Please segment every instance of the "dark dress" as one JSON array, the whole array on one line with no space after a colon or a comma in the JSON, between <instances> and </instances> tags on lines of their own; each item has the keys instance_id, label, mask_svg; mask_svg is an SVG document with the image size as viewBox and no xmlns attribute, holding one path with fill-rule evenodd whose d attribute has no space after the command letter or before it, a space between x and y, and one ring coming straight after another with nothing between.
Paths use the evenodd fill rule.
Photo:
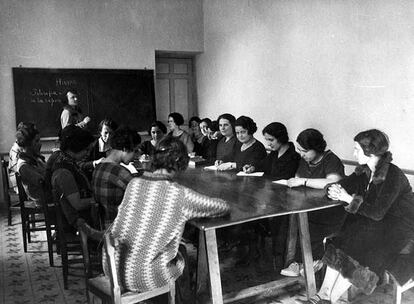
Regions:
<instances>
[{"instance_id":1,"label":"dark dress","mask_svg":"<svg viewBox=\"0 0 414 304\"><path fill-rule=\"evenodd\" d=\"M237 170L242 170L243 166L247 164L253 164L260 161L264 159L267 155L264 145L260 142L256 140L251 146L246 149L242 151L241 150L241 144L239 143L237 144L237 148L234 155L234 162L236 162Z\"/></svg>"},{"instance_id":2,"label":"dark dress","mask_svg":"<svg viewBox=\"0 0 414 304\"><path fill-rule=\"evenodd\" d=\"M233 162L234 160L234 155L237 148L235 144L239 143L235 136L231 137L226 143L226 137L223 136L218 142L217 144L216 155L216 159L225 162Z\"/></svg>"},{"instance_id":3,"label":"dark dress","mask_svg":"<svg viewBox=\"0 0 414 304\"><path fill-rule=\"evenodd\" d=\"M406 267L393 268L400 252L414 236L414 198L411 187L405 175L397 166L386 161L378 165L371 183L369 183L371 172L367 166L358 167L352 175L339 182L348 193L353 195L353 199L349 205L345 206L348 216L337 237L329 244L323 260L325 264L337 270L355 286L367 294L371 293L375 288L378 280L386 270L390 271L401 284L405 283L413 273L414 263L413 258L407 260Z\"/></svg>"},{"instance_id":4,"label":"dark dress","mask_svg":"<svg viewBox=\"0 0 414 304\"><path fill-rule=\"evenodd\" d=\"M155 152L155 148L152 144L150 140L146 141L145 141L140 145L140 149L142 153L142 154L146 154L152 157L153 156Z\"/></svg>"},{"instance_id":5,"label":"dark dress","mask_svg":"<svg viewBox=\"0 0 414 304\"><path fill-rule=\"evenodd\" d=\"M298 167L300 159L300 155L296 151L293 143L289 142L289 147L287 151L283 155L279 157L278 151L273 151L268 154L265 158L258 162L254 164L256 171L264 172L265 175L270 177L275 180L284 179L288 179L294 177Z\"/></svg>"},{"instance_id":6,"label":"dark dress","mask_svg":"<svg viewBox=\"0 0 414 304\"><path fill-rule=\"evenodd\" d=\"M264 174L274 180L287 179L294 177L299 165L300 156L296 151L293 143L289 141L289 146L285 153L279 157L278 151L272 151L262 160L254 164L256 171L264 172ZM276 256L280 256L282 260L286 247L286 241L289 223L289 216L281 216L266 220L268 221L263 220L262 223L264 230L261 234L271 233L273 237L272 246L272 251Z\"/></svg>"},{"instance_id":7,"label":"dark dress","mask_svg":"<svg viewBox=\"0 0 414 304\"><path fill-rule=\"evenodd\" d=\"M323 242L324 238L334 235L339 231L346 217L346 213L342 206L338 206L308 213L308 217L311 240L312 253L314 259L321 259L324 254L324 247ZM340 159L331 151L325 151L321 160L315 164L310 164L302 159L300 160L298 169L296 176L303 178L326 178L327 175L332 174L337 174L343 177L344 175L344 167ZM296 250L296 260L301 260L300 250Z\"/></svg>"}]
</instances>

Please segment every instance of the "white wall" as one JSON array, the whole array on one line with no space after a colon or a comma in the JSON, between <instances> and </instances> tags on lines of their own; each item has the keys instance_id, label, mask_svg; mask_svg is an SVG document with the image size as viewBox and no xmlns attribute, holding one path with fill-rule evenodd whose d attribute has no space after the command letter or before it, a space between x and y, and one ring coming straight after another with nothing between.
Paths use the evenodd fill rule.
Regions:
<instances>
[{"instance_id":1,"label":"white wall","mask_svg":"<svg viewBox=\"0 0 414 304\"><path fill-rule=\"evenodd\" d=\"M8 151L13 141L16 123L15 118L14 98L11 68L18 66L28 67L63 68L155 69L155 50L198 52L203 51L203 23L202 0L36 0L0 0L0 152Z\"/></svg>"},{"instance_id":2,"label":"white wall","mask_svg":"<svg viewBox=\"0 0 414 304\"><path fill-rule=\"evenodd\" d=\"M325 136L330 148L343 158L352 160L353 136L359 131L370 128L379 128L389 135L396 165L409 169L414 169L414 85L414 1L388 0L358 1L346 0L262 0L258 1L238 0L208 0L203 3L204 15L204 40L205 52L197 59L198 105L200 115L215 118L223 112L233 113L236 117L243 114L251 116L258 124L260 131L268 122L277 121L285 123L293 141L301 130L310 127L318 128ZM256 136L262 141L261 131Z\"/></svg>"}]
</instances>

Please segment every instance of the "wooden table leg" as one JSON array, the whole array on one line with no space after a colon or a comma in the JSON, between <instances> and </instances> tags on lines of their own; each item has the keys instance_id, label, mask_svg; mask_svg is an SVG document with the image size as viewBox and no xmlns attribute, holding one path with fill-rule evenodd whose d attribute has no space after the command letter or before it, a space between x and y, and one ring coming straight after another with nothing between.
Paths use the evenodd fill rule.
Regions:
<instances>
[{"instance_id":1,"label":"wooden table leg","mask_svg":"<svg viewBox=\"0 0 414 304\"><path fill-rule=\"evenodd\" d=\"M205 241L206 248L210 282L210 287L212 299L212 304L223 304L223 299L221 281L218 253L216 234L215 228L207 231L205 231Z\"/></svg>"},{"instance_id":2,"label":"wooden table leg","mask_svg":"<svg viewBox=\"0 0 414 304\"><path fill-rule=\"evenodd\" d=\"M208 279L208 269L206 248L205 231L203 230L199 230L198 248L197 257L197 278L196 293L197 299L199 294L204 293L208 293L208 284L207 286Z\"/></svg>"},{"instance_id":3,"label":"wooden table leg","mask_svg":"<svg viewBox=\"0 0 414 304\"><path fill-rule=\"evenodd\" d=\"M313 261L311 244L309 231L308 218L307 213L303 212L298 214L299 230L300 242L304 267L305 283L308 298L316 294L316 289L315 276L313 268Z\"/></svg>"},{"instance_id":4,"label":"wooden table leg","mask_svg":"<svg viewBox=\"0 0 414 304\"><path fill-rule=\"evenodd\" d=\"M284 267L288 267L295 259L297 240L298 232L298 228L297 217L295 214L291 214L290 216L289 214L289 225L287 238L286 243L285 262Z\"/></svg>"}]
</instances>

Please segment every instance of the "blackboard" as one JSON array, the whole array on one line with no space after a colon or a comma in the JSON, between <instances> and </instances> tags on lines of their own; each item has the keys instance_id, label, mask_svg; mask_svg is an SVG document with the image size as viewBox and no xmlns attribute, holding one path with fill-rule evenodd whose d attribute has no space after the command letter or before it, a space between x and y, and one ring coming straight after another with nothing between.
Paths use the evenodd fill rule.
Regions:
<instances>
[{"instance_id":1,"label":"blackboard","mask_svg":"<svg viewBox=\"0 0 414 304\"><path fill-rule=\"evenodd\" d=\"M121 124L125 124L139 131L146 131L155 117L154 70L120 70L98 69L54 69L32 68L13 68L13 78L16 114L16 124L21 121L34 122L40 131L42 137L56 137L60 129L60 116L66 97L67 89L76 89L81 108L84 114L90 116L92 120L88 128L92 132L96 132L98 123L107 116Z\"/></svg>"}]
</instances>

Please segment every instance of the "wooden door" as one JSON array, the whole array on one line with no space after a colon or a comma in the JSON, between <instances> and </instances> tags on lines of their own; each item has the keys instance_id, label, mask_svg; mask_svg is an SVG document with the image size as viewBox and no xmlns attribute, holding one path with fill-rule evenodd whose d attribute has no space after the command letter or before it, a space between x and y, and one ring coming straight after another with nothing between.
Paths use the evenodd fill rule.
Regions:
<instances>
[{"instance_id":1,"label":"wooden door","mask_svg":"<svg viewBox=\"0 0 414 304\"><path fill-rule=\"evenodd\" d=\"M188 127L188 121L192 116L197 115L197 111L195 103L194 92L195 87L193 73L193 58L178 58L156 57L156 109L157 119L165 123L167 122L169 113L174 112L178 112L182 114L184 118L186 127Z\"/></svg>"}]
</instances>

